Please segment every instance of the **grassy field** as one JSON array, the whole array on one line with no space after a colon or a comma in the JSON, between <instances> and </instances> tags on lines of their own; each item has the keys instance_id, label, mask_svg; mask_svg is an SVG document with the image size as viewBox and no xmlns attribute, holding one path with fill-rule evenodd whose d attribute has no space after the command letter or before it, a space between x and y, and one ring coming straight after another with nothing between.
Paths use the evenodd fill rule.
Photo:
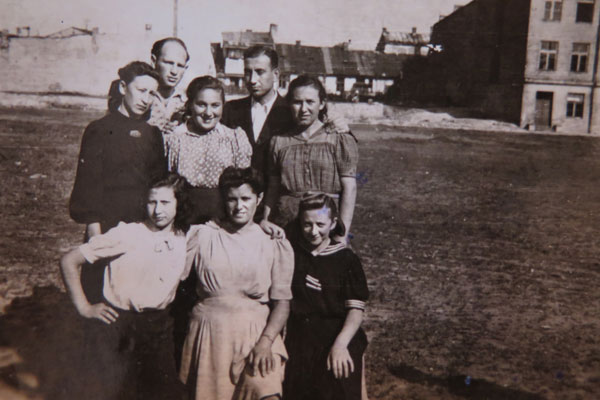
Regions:
<instances>
[{"instance_id":1,"label":"grassy field","mask_svg":"<svg viewBox=\"0 0 600 400\"><path fill-rule=\"evenodd\" d=\"M600 212L600 140L595 138L430 129L390 128L362 125L352 127L360 141L359 195L353 227L353 246L363 261L372 294L365 325L371 343L367 353L369 395L373 399L600 399ZM74 110L18 110L0 109L0 173L3 228L0 232L0 305L5 309L0 318L0 345L15 348L24 360L19 366L0 366L0 392L20 385L26 395L69 399L70 365L77 320L62 288L57 262L61 253L81 240L82 228L68 219L66 206L72 183L81 133L86 124L99 114ZM27 386L26 373L31 373L40 384Z\"/></svg>"}]
</instances>

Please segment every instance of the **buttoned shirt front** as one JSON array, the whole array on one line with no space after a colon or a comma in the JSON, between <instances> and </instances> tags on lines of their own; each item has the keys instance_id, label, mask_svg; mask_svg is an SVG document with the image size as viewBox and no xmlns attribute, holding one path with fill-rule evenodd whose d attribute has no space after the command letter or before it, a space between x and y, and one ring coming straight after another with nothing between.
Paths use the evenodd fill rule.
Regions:
<instances>
[{"instance_id":1,"label":"buttoned shirt front","mask_svg":"<svg viewBox=\"0 0 600 400\"><path fill-rule=\"evenodd\" d=\"M264 104L261 103L252 99L251 112L253 128L253 133L254 141L257 142L260 134L270 111L272 108L277 98L277 93L274 93L274 96L268 101Z\"/></svg>"},{"instance_id":2,"label":"buttoned shirt front","mask_svg":"<svg viewBox=\"0 0 600 400\"><path fill-rule=\"evenodd\" d=\"M166 125L170 122L175 114L184 111L187 98L184 92L176 89L176 90L170 97L166 98L162 97L159 92L154 92L150 112L150 116L147 122L151 125L158 127L163 133Z\"/></svg>"}]
</instances>

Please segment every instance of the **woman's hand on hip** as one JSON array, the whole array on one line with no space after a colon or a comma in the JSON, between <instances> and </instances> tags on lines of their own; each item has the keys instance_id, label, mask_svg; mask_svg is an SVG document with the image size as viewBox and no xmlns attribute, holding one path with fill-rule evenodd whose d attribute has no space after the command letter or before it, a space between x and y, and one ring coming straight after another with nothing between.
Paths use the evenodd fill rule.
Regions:
<instances>
[{"instance_id":1,"label":"woman's hand on hip","mask_svg":"<svg viewBox=\"0 0 600 400\"><path fill-rule=\"evenodd\" d=\"M88 305L82 308L79 312L83 317L92 319L93 318L98 319L107 324L110 324L116 321L118 317L118 312L111 307L103 303L96 303L98 304Z\"/></svg>"}]
</instances>

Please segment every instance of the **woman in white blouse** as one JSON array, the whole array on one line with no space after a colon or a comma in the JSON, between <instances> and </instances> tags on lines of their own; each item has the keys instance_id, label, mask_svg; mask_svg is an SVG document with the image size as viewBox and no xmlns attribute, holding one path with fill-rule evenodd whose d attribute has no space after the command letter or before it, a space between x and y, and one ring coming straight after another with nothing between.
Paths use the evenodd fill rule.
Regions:
<instances>
[{"instance_id":1,"label":"woman in white blouse","mask_svg":"<svg viewBox=\"0 0 600 400\"><path fill-rule=\"evenodd\" d=\"M186 122L178 127L168 138L166 144L169 170L177 173L186 178L193 187L190 194L192 207L190 223L196 224L206 222L214 217L222 217L223 209L218 190L218 179L225 168L232 166L238 168L249 167L252 154L252 148L244 131L240 128L233 130L221 124L224 102L224 89L218 80L210 76L203 76L192 80L187 89Z\"/></svg>"}]
</instances>

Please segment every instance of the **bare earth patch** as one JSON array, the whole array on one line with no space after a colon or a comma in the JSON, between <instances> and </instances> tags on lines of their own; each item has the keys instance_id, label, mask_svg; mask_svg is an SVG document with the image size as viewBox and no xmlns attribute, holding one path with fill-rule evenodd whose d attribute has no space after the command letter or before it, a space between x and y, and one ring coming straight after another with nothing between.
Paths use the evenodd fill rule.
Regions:
<instances>
[{"instance_id":1,"label":"bare earth patch","mask_svg":"<svg viewBox=\"0 0 600 400\"><path fill-rule=\"evenodd\" d=\"M363 261L372 294L365 326L371 342L367 352L369 395L373 399L600 399L600 244L600 159L598 138L502 133L425 127L395 128L378 125L357 125L352 127L360 142L359 195L353 228L353 246ZM72 184L81 134L86 124L102 113L77 110L0 109L0 173L3 226L0 236L0 362L0 392L19 398L69 399L77 371L76 354L81 338L78 320L64 292L58 268L60 254L81 241L82 227L69 220L66 206Z\"/></svg>"}]
</instances>

